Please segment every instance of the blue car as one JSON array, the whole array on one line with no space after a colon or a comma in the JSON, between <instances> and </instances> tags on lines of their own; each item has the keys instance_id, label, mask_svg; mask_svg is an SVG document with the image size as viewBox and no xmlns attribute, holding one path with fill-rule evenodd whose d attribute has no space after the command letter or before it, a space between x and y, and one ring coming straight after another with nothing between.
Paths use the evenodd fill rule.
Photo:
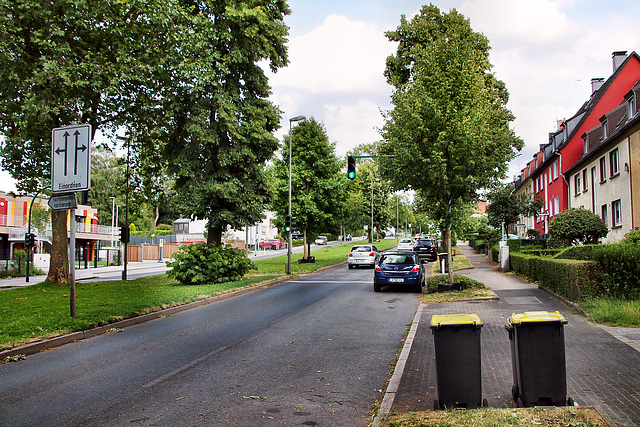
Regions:
<instances>
[{"instance_id":1,"label":"blue car","mask_svg":"<svg viewBox=\"0 0 640 427\"><path fill-rule=\"evenodd\" d=\"M416 293L421 293L426 279L426 274L425 267L417 254L408 252L386 252L380 256L379 260L375 267L374 278L374 292L380 292L383 286L395 285L408 286L412 288Z\"/></svg>"}]
</instances>

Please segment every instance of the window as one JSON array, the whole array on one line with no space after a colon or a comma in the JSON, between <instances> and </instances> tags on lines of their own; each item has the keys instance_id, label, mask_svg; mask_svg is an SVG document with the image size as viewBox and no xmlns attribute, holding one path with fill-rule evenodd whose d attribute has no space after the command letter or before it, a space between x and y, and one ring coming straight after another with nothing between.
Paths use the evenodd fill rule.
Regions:
<instances>
[{"instance_id":1,"label":"window","mask_svg":"<svg viewBox=\"0 0 640 427\"><path fill-rule=\"evenodd\" d=\"M579 173L574 176L574 189L575 187L574 195L578 196L581 192L581 174Z\"/></svg>"},{"instance_id":2,"label":"window","mask_svg":"<svg viewBox=\"0 0 640 427\"><path fill-rule=\"evenodd\" d=\"M619 161L619 153L618 149L616 149L609 153L610 161L610 169L611 177L614 177L620 174Z\"/></svg>"},{"instance_id":3,"label":"window","mask_svg":"<svg viewBox=\"0 0 640 427\"><path fill-rule=\"evenodd\" d=\"M622 217L621 200L619 199L613 202L612 203L612 212L613 226L616 227L621 227L622 225Z\"/></svg>"},{"instance_id":4,"label":"window","mask_svg":"<svg viewBox=\"0 0 640 427\"><path fill-rule=\"evenodd\" d=\"M602 205L601 208L601 216L604 223L608 225L608 218L607 209L607 205Z\"/></svg>"},{"instance_id":5,"label":"window","mask_svg":"<svg viewBox=\"0 0 640 427\"><path fill-rule=\"evenodd\" d=\"M602 157L600 160L600 182L602 183L606 181L606 176L607 178L606 171L606 161L605 157Z\"/></svg>"},{"instance_id":6,"label":"window","mask_svg":"<svg viewBox=\"0 0 640 427\"><path fill-rule=\"evenodd\" d=\"M588 140L586 136L584 136L583 139L583 154L587 154L588 150Z\"/></svg>"},{"instance_id":7,"label":"window","mask_svg":"<svg viewBox=\"0 0 640 427\"><path fill-rule=\"evenodd\" d=\"M630 96L627 102L627 113L628 119L630 119L634 116L636 108L635 105L635 93Z\"/></svg>"},{"instance_id":8,"label":"window","mask_svg":"<svg viewBox=\"0 0 640 427\"><path fill-rule=\"evenodd\" d=\"M548 202L548 206L549 216L552 217L554 216L553 205L552 200L549 200Z\"/></svg>"},{"instance_id":9,"label":"window","mask_svg":"<svg viewBox=\"0 0 640 427\"><path fill-rule=\"evenodd\" d=\"M550 185L552 182L552 173L550 169L548 172L548 181Z\"/></svg>"},{"instance_id":10,"label":"window","mask_svg":"<svg viewBox=\"0 0 640 427\"><path fill-rule=\"evenodd\" d=\"M608 137L607 126L607 121L606 119L602 121L603 135L603 139L606 139Z\"/></svg>"},{"instance_id":11,"label":"window","mask_svg":"<svg viewBox=\"0 0 640 427\"><path fill-rule=\"evenodd\" d=\"M587 169L584 169L582 172L582 178L583 188L583 192L589 191L588 190L588 174Z\"/></svg>"},{"instance_id":12,"label":"window","mask_svg":"<svg viewBox=\"0 0 640 427\"><path fill-rule=\"evenodd\" d=\"M556 214L559 213L559 196L556 196L554 199L554 211Z\"/></svg>"},{"instance_id":13,"label":"window","mask_svg":"<svg viewBox=\"0 0 640 427\"><path fill-rule=\"evenodd\" d=\"M555 181L558 177L558 163L556 160L553 165L553 178Z\"/></svg>"}]
</instances>

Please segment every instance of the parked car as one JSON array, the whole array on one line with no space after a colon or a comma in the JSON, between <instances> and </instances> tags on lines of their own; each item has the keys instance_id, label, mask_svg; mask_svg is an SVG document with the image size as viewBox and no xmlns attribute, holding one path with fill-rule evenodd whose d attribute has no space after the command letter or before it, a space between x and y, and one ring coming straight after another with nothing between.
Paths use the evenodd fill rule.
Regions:
<instances>
[{"instance_id":1,"label":"parked car","mask_svg":"<svg viewBox=\"0 0 640 427\"><path fill-rule=\"evenodd\" d=\"M352 247L351 251L348 256L348 265L350 269L354 268L361 265L366 266L374 267L376 262L379 257L379 252L377 248L373 245L358 245Z\"/></svg>"},{"instance_id":2,"label":"parked car","mask_svg":"<svg viewBox=\"0 0 640 427\"><path fill-rule=\"evenodd\" d=\"M417 254L409 252L384 252L380 257L375 267L373 287L375 292L380 292L383 287L389 285L410 285L415 292L421 293L426 280L426 270Z\"/></svg>"},{"instance_id":3,"label":"parked car","mask_svg":"<svg viewBox=\"0 0 640 427\"><path fill-rule=\"evenodd\" d=\"M403 250L412 251L414 243L413 239L409 238L401 238L399 242L397 248L399 250Z\"/></svg>"},{"instance_id":4,"label":"parked car","mask_svg":"<svg viewBox=\"0 0 640 427\"><path fill-rule=\"evenodd\" d=\"M259 248L264 249L271 249L275 250L280 249L283 245L283 243L278 239L266 239L266 240L259 242Z\"/></svg>"},{"instance_id":5,"label":"parked car","mask_svg":"<svg viewBox=\"0 0 640 427\"><path fill-rule=\"evenodd\" d=\"M437 246L433 240L429 239L421 239L416 242L413 250L418 256L427 258L431 261L435 261L438 257Z\"/></svg>"},{"instance_id":6,"label":"parked car","mask_svg":"<svg viewBox=\"0 0 640 427\"><path fill-rule=\"evenodd\" d=\"M315 241L315 244L318 245L326 245L328 242L328 240L326 236L318 236Z\"/></svg>"}]
</instances>

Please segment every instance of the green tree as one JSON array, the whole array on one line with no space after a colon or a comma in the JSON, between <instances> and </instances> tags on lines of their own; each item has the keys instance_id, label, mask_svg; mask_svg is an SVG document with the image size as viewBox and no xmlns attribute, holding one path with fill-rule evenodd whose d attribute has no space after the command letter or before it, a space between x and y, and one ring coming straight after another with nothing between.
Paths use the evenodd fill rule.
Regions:
<instances>
[{"instance_id":1,"label":"green tree","mask_svg":"<svg viewBox=\"0 0 640 427\"><path fill-rule=\"evenodd\" d=\"M382 160L383 172L394 184L397 189L414 189L428 201L429 216L441 226L451 265L451 227L465 215L467 205L477 199L479 189L489 188L506 174L508 162L523 145L508 126L514 117L506 107L508 95L505 85L492 74L489 59L489 44L486 37L472 30L468 20L454 9L443 14L435 5L425 6L409 23L403 15L399 28L386 34L389 40L398 43L397 53L387 58L385 76L394 89L392 97L393 109L387 113L382 133L387 143L381 146L381 153L394 156ZM453 283L453 274L450 270L449 279Z\"/></svg>"},{"instance_id":2,"label":"green tree","mask_svg":"<svg viewBox=\"0 0 640 427\"><path fill-rule=\"evenodd\" d=\"M608 230L607 226L599 216L588 210L583 207L578 208L572 208L561 212L554 216L549 226L549 230L550 238L560 241L566 246L581 244L593 244L598 243L599 239L604 237L608 234Z\"/></svg>"},{"instance_id":3,"label":"green tree","mask_svg":"<svg viewBox=\"0 0 640 427\"><path fill-rule=\"evenodd\" d=\"M124 206L125 170L122 159L117 157L113 151L107 147L101 146L94 148L92 152L91 172L90 205L98 210L98 224L111 224L112 209L114 204ZM112 201L111 197L115 197Z\"/></svg>"},{"instance_id":4,"label":"green tree","mask_svg":"<svg viewBox=\"0 0 640 427\"><path fill-rule=\"evenodd\" d=\"M90 124L94 133L99 129L106 132L135 121L146 111L142 106L156 103L158 87L167 81L165 69L159 66L159 62L164 61L172 33L179 29L171 5L163 0L150 0L143 3L132 0L107 0L99 2L86 2L78 0L55 0L44 2L33 0L0 1L0 105L0 131L5 138L1 148L2 165L17 181L21 192L35 192L42 180L50 175L51 129L74 123ZM52 257L47 281L68 283L68 249L66 211L52 212Z\"/></svg>"},{"instance_id":5,"label":"green tree","mask_svg":"<svg viewBox=\"0 0 640 427\"><path fill-rule=\"evenodd\" d=\"M324 126L312 118L297 125L292 131L293 143L291 147L292 157L292 191L292 216L296 217L299 229L304 231L305 247L304 257L308 256L310 241L320 233L335 230L338 225L338 214L343 208L343 189L344 176L341 172L342 163L335 154L335 143L330 143ZM278 223L284 225L284 218L288 211L289 149L289 137L285 136L280 158L274 161L274 175L277 180L275 195L272 205L279 218Z\"/></svg>"},{"instance_id":6,"label":"green tree","mask_svg":"<svg viewBox=\"0 0 640 427\"><path fill-rule=\"evenodd\" d=\"M543 200L528 198L516 195L513 192L514 187L512 183L500 184L492 191L487 195L490 202L487 207L488 224L497 229L501 229L503 222L505 227L513 223L517 223L521 215L538 217L537 215L543 205Z\"/></svg>"},{"instance_id":7,"label":"green tree","mask_svg":"<svg viewBox=\"0 0 640 427\"><path fill-rule=\"evenodd\" d=\"M177 65L172 71L180 86L172 86L173 93L165 93L166 135L159 135L168 170L175 178L176 201L180 211L187 216L208 220L207 244L221 245L223 232L229 227L237 229L261 219L268 199L268 187L264 166L278 148L278 142L272 133L279 127L279 111L268 99L270 91L267 79L259 63L265 60L273 71L287 64L286 45L287 28L283 17L291 12L283 0L207 0L196 2L191 10L191 20L181 32L183 38L182 49L173 53ZM145 136L143 132L138 132L141 138Z\"/></svg>"}]
</instances>

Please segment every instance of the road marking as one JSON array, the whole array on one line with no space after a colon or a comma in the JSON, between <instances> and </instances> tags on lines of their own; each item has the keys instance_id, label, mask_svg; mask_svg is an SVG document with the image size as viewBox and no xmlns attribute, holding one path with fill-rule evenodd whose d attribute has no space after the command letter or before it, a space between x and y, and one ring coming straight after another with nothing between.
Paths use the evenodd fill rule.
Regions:
<instances>
[{"instance_id":1,"label":"road marking","mask_svg":"<svg viewBox=\"0 0 640 427\"><path fill-rule=\"evenodd\" d=\"M371 284L372 282L371 280L367 281L349 281L342 279L344 280L294 280L295 283L358 283Z\"/></svg>"},{"instance_id":2,"label":"road marking","mask_svg":"<svg viewBox=\"0 0 640 427\"><path fill-rule=\"evenodd\" d=\"M171 377L189 369L190 368L212 356L225 350L229 347L223 346L180 367L142 386L144 388L148 388L163 382Z\"/></svg>"}]
</instances>

